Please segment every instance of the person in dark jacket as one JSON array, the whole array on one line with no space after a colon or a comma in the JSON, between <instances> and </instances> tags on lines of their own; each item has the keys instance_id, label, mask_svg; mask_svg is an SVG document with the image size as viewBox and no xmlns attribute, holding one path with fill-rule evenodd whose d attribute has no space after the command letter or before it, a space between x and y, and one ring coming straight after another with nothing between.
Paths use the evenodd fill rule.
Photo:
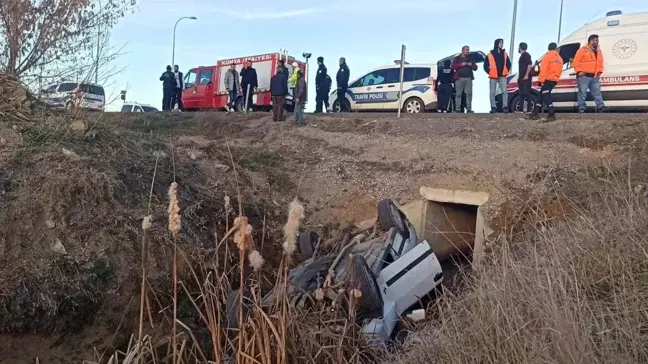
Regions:
<instances>
[{"instance_id":1,"label":"person in dark jacket","mask_svg":"<svg viewBox=\"0 0 648 364\"><path fill-rule=\"evenodd\" d=\"M166 65L166 70L160 77L160 81L163 81L163 94L162 107L163 111L167 111L171 110L172 97L176 83L175 78L170 65Z\"/></svg>"},{"instance_id":2,"label":"person in dark jacket","mask_svg":"<svg viewBox=\"0 0 648 364\"><path fill-rule=\"evenodd\" d=\"M498 84L502 94L503 112L508 112L507 76L508 76L511 69L511 62L507 53L503 47L504 43L503 39L496 39L494 43L494 48L488 54L484 63L484 70L489 75L490 83L490 97L491 113L497 112L496 100L497 88Z\"/></svg>"},{"instance_id":3,"label":"person in dark jacket","mask_svg":"<svg viewBox=\"0 0 648 364\"><path fill-rule=\"evenodd\" d=\"M472 113L472 99L473 91L474 71L478 69L476 63L471 56L469 46L466 45L462 47L461 54L453 59L451 67L454 72L455 94L455 112L463 112L462 102L464 98L463 94L465 93L465 105L468 113Z\"/></svg>"},{"instance_id":4,"label":"person in dark jacket","mask_svg":"<svg viewBox=\"0 0 648 364\"><path fill-rule=\"evenodd\" d=\"M348 87L350 72L344 57L339 58L339 69L336 76L337 90L337 101L340 107L340 111L343 112L349 111L347 106L346 94Z\"/></svg>"},{"instance_id":5,"label":"person in dark jacket","mask_svg":"<svg viewBox=\"0 0 648 364\"><path fill-rule=\"evenodd\" d=\"M183 73L179 71L179 66L175 64L174 68L174 72L173 72L176 85L174 89L172 102L171 103L171 110L177 104L179 110L184 110L182 99L182 93L184 86Z\"/></svg>"},{"instance_id":6,"label":"person in dark jacket","mask_svg":"<svg viewBox=\"0 0 648 364\"><path fill-rule=\"evenodd\" d=\"M247 94L247 99L243 107L249 110L253 109L253 96L254 92L258 86L258 80L256 70L252 66L252 61L248 61L245 67L240 71L241 79L241 84L244 100Z\"/></svg>"},{"instance_id":7,"label":"person in dark jacket","mask_svg":"<svg viewBox=\"0 0 648 364\"><path fill-rule=\"evenodd\" d=\"M303 72L300 71L297 73L298 77L294 93L295 91L295 124L299 126L304 125L304 110L307 99L307 84Z\"/></svg>"},{"instance_id":8,"label":"person in dark jacket","mask_svg":"<svg viewBox=\"0 0 648 364\"><path fill-rule=\"evenodd\" d=\"M523 42L519 44L519 50L520 56L518 66L518 82L520 98L520 103L521 111L525 113L530 113L532 109L529 99L531 93L532 79L532 75L531 73L533 65L531 56L528 51L527 53L528 45ZM517 105L513 105L515 109Z\"/></svg>"},{"instance_id":9,"label":"person in dark jacket","mask_svg":"<svg viewBox=\"0 0 648 364\"><path fill-rule=\"evenodd\" d=\"M438 99L438 103L437 108L438 112L444 113L448 112L448 108L449 102L453 92L454 84L454 72L451 66L451 62L449 59L442 62L444 63L438 65L437 77L435 81L435 90L437 91Z\"/></svg>"},{"instance_id":10,"label":"person in dark jacket","mask_svg":"<svg viewBox=\"0 0 648 364\"><path fill-rule=\"evenodd\" d=\"M277 68L276 73L271 79L270 86L270 91L272 99L273 109L273 121L283 121L284 117L283 115L286 96L288 93L288 78L280 64Z\"/></svg>"},{"instance_id":11,"label":"person in dark jacket","mask_svg":"<svg viewBox=\"0 0 648 364\"><path fill-rule=\"evenodd\" d=\"M324 63L324 58L320 56L317 58L318 68L317 73L315 78L316 92L316 102L315 113L321 113L323 104L328 110L328 101L324 102L327 97L326 91L327 87L327 69Z\"/></svg>"}]
</instances>

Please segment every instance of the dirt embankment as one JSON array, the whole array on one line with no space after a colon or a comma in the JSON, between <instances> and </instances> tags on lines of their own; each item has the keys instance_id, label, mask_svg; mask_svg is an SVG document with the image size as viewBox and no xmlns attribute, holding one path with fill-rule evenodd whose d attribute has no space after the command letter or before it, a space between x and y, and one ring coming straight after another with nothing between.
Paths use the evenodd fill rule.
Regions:
<instances>
[{"instance_id":1,"label":"dirt embankment","mask_svg":"<svg viewBox=\"0 0 648 364\"><path fill-rule=\"evenodd\" d=\"M306 128L296 128L286 123L273 123L267 114L235 115L200 113L186 114L101 115L85 117L90 132L74 133L67 118L50 117L38 124L0 122L0 197L2 201L0 236L0 332L19 336L1 339L0 358L12 358L12 363L31 362L38 356L43 364L67 358L88 359L94 347L109 348L125 344L122 332L135 332L139 267L140 218L153 212L155 221L164 221L167 188L175 179L180 185L183 214L183 244L193 255L205 257L212 253L214 231L223 236L223 198L226 193L234 199L240 186L247 215L259 231L265 216L267 236L256 241L278 242L270 238L279 231L289 201L297 194L305 201L307 224L326 232L347 223L373 217L377 200L394 197L401 203L418 197L418 188L423 185L484 191L491 194L491 219L508 201L510 192L543 197L558 178L576 178L580 170L627 167L629 155L643 155L647 133L644 116L611 115L596 119L589 116L570 116L551 124L534 124L516 115L424 116L397 120L385 115L358 115L311 117ZM168 280L169 254L163 223L158 224L151 257L151 281ZM230 157L239 175L236 182ZM31 348L29 358L24 358L25 347ZM156 177L149 203L154 170Z\"/></svg>"}]
</instances>

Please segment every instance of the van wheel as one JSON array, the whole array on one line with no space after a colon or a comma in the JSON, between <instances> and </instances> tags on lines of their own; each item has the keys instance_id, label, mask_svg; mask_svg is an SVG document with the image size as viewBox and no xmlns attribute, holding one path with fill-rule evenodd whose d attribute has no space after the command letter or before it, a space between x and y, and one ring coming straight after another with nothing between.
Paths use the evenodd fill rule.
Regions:
<instances>
[{"instance_id":1,"label":"van wheel","mask_svg":"<svg viewBox=\"0 0 648 364\"><path fill-rule=\"evenodd\" d=\"M420 98L416 97L413 97L406 100L403 106L403 110L402 111L406 113L421 113L425 111L425 107L423 102Z\"/></svg>"},{"instance_id":2,"label":"van wheel","mask_svg":"<svg viewBox=\"0 0 648 364\"><path fill-rule=\"evenodd\" d=\"M523 112L523 102L518 92L511 100L510 103L509 108L511 112ZM538 102L539 98L533 93L531 93L529 97L528 103L531 105L527 105L528 109L526 110L533 110L533 109Z\"/></svg>"},{"instance_id":3,"label":"van wheel","mask_svg":"<svg viewBox=\"0 0 648 364\"><path fill-rule=\"evenodd\" d=\"M388 230L394 227L401 236L406 237L406 226L402 215L393 200L389 199L384 199L386 200L381 200L378 204L378 220L383 229Z\"/></svg>"}]
</instances>

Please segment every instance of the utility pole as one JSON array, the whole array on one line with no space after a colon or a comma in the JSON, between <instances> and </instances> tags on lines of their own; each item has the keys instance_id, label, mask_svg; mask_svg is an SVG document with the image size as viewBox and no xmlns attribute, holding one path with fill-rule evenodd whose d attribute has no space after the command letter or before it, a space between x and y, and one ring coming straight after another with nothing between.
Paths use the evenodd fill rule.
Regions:
<instances>
[{"instance_id":1,"label":"utility pole","mask_svg":"<svg viewBox=\"0 0 648 364\"><path fill-rule=\"evenodd\" d=\"M512 63L513 63L515 51L514 52L515 42L516 18L517 14L517 5L518 1L514 0L513 15L512 19L511 38L509 51L509 55L511 62Z\"/></svg>"},{"instance_id":2,"label":"utility pole","mask_svg":"<svg viewBox=\"0 0 648 364\"><path fill-rule=\"evenodd\" d=\"M561 35L561 29L563 14L563 10L564 0L561 0L560 8L560 12L558 30L558 37L557 41L558 45L560 43Z\"/></svg>"},{"instance_id":3,"label":"utility pole","mask_svg":"<svg viewBox=\"0 0 648 364\"><path fill-rule=\"evenodd\" d=\"M100 32L101 22L98 22L97 27L97 47L95 63L95 84L98 84L98 70L99 66L100 50ZM101 19L102 5L101 0L98 0L99 4L99 19Z\"/></svg>"}]
</instances>

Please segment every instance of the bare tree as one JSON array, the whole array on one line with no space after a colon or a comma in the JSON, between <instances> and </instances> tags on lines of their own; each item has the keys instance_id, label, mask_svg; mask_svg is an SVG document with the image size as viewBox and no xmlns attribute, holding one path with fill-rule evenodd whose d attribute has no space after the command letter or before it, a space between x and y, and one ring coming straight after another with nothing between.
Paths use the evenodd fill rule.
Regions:
<instances>
[{"instance_id":1,"label":"bare tree","mask_svg":"<svg viewBox=\"0 0 648 364\"><path fill-rule=\"evenodd\" d=\"M23 79L27 77L63 77L81 73L85 78L92 69L99 76L99 65L104 62L109 62L119 54L107 52L107 47L110 30L125 13L136 5L137 0L0 0L0 68L9 74Z\"/></svg>"}]
</instances>

